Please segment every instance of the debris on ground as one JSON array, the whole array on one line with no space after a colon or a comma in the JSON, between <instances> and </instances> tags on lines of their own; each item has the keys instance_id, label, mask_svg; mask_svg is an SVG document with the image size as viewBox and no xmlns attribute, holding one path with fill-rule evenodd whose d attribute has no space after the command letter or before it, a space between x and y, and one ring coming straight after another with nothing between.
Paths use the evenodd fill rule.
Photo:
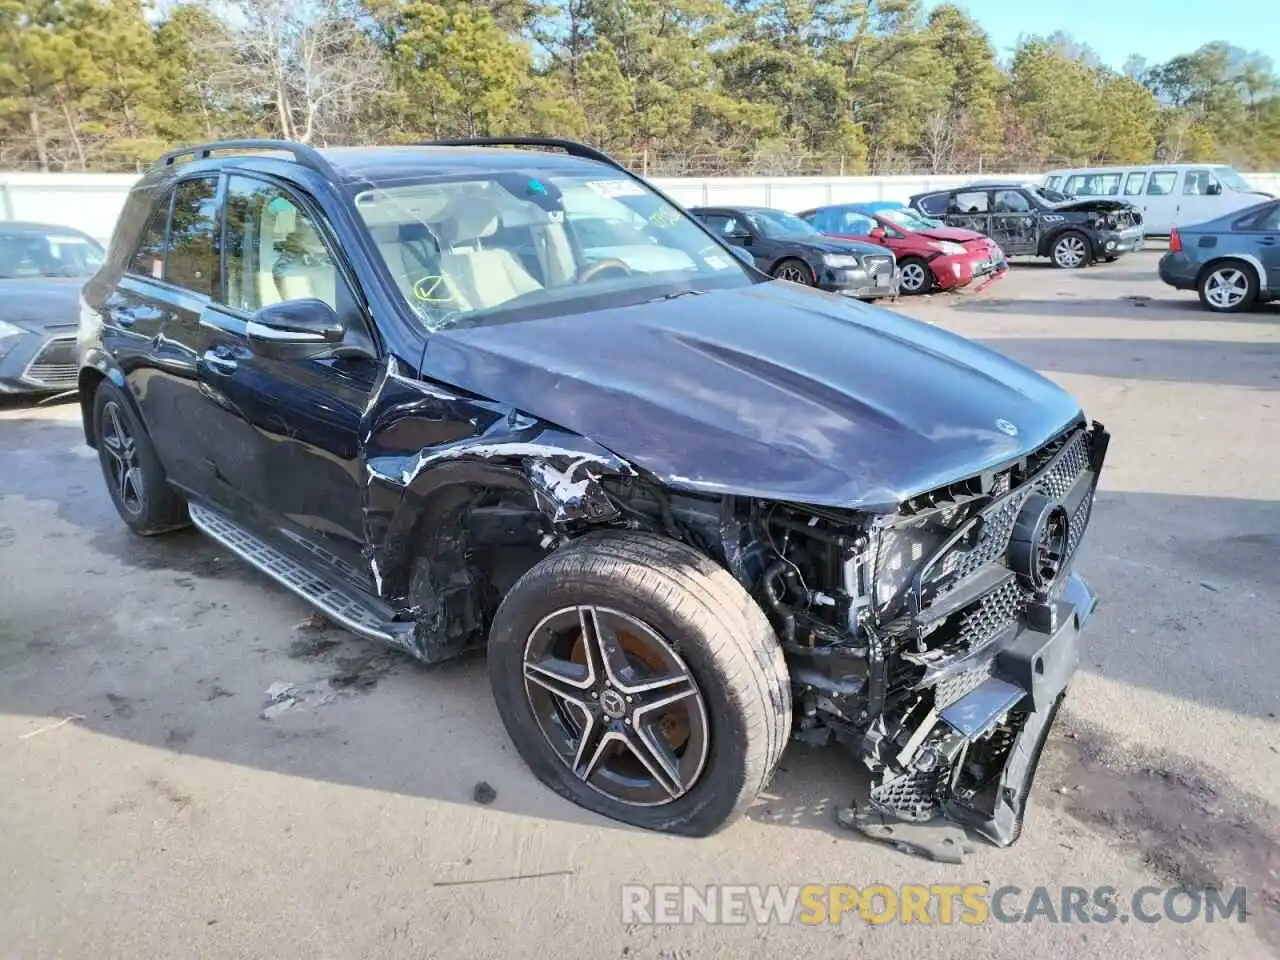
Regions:
<instances>
[{"instance_id":1,"label":"debris on ground","mask_svg":"<svg viewBox=\"0 0 1280 960\"><path fill-rule=\"evenodd\" d=\"M291 708L298 702L295 698L290 697L268 705L260 714L261 719L268 720L272 720L285 712Z\"/></svg>"},{"instance_id":2,"label":"debris on ground","mask_svg":"<svg viewBox=\"0 0 1280 960\"><path fill-rule=\"evenodd\" d=\"M66 717L56 722L46 725L22 735L18 739L23 741L44 733L57 729L69 723L86 719L83 715L74 714Z\"/></svg>"},{"instance_id":3,"label":"debris on ground","mask_svg":"<svg viewBox=\"0 0 1280 960\"><path fill-rule=\"evenodd\" d=\"M492 786L485 781L480 781L475 786L473 792L473 797L474 801L482 805L488 805L493 803L496 799L496 792Z\"/></svg>"},{"instance_id":4,"label":"debris on ground","mask_svg":"<svg viewBox=\"0 0 1280 960\"><path fill-rule=\"evenodd\" d=\"M270 685L266 691L268 702L260 714L260 718L266 720L274 719L288 710L299 702L296 686L294 684L282 681L276 681Z\"/></svg>"},{"instance_id":5,"label":"debris on ground","mask_svg":"<svg viewBox=\"0 0 1280 960\"><path fill-rule=\"evenodd\" d=\"M295 631L304 632L322 632L328 630L332 625L331 621L319 613L312 613L297 624L294 628Z\"/></svg>"},{"instance_id":6,"label":"debris on ground","mask_svg":"<svg viewBox=\"0 0 1280 960\"><path fill-rule=\"evenodd\" d=\"M288 648L288 655L294 659L320 659L336 648L341 645L341 640L330 635L313 633L293 641Z\"/></svg>"}]
</instances>

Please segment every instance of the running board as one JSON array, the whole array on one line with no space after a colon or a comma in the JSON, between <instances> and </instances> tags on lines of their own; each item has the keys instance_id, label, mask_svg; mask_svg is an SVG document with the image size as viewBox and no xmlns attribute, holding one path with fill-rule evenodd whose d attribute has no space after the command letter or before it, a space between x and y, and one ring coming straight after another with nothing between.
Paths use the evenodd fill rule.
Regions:
<instances>
[{"instance_id":1,"label":"running board","mask_svg":"<svg viewBox=\"0 0 1280 960\"><path fill-rule=\"evenodd\" d=\"M403 648L410 646L413 624L396 622L388 610L379 610L377 601L371 596L336 584L220 512L192 501L189 505L190 517L195 527L321 611L324 615L357 635Z\"/></svg>"}]
</instances>

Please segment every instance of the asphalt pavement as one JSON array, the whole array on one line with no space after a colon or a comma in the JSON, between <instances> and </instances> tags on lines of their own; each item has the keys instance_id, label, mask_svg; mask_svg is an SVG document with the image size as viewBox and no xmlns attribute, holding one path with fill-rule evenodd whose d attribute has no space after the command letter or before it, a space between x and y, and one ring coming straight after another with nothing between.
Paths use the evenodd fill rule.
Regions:
<instances>
[{"instance_id":1,"label":"asphalt pavement","mask_svg":"<svg viewBox=\"0 0 1280 960\"><path fill-rule=\"evenodd\" d=\"M1064 714L1050 741L1022 840L1005 851L981 843L959 866L931 863L840 830L834 817L863 781L839 747L790 746L777 778L746 819L708 840L673 839L623 827L578 810L539 785L513 751L498 720L481 659L426 670L396 654L315 623L304 604L193 531L144 541L129 534L112 509L93 453L83 445L77 406L7 403L0 411L0 957L183 958L615 957L620 958L1114 956L1248 958L1280 955L1280 410L1280 307L1219 319L1157 281L1152 252L1072 273L1028 262L982 293L925 297L891 307L985 342L1063 383L1114 436L1080 568L1102 598ZM678 884L1015 886L1004 923L870 923L855 911L840 923L654 924L623 913L624 884ZM1062 922L1061 886L1115 887L1122 905L1142 887L1247 888L1247 922L1162 921ZM1054 911L1027 909L1039 886L1048 888Z\"/></svg>"}]
</instances>

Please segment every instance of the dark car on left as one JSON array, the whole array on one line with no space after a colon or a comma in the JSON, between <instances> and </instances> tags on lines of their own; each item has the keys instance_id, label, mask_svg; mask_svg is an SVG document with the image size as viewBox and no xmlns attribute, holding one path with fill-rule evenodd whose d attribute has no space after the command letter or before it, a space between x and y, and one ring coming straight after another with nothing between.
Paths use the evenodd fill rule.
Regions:
<instances>
[{"instance_id":1,"label":"dark car on left","mask_svg":"<svg viewBox=\"0 0 1280 960\"><path fill-rule=\"evenodd\" d=\"M778 209L740 206L736 207L695 207L689 211L727 243L750 254L757 268L773 277L864 300L897 295L899 279L896 260L891 251L872 243L826 236L802 218Z\"/></svg>"},{"instance_id":2,"label":"dark car on left","mask_svg":"<svg viewBox=\"0 0 1280 960\"><path fill-rule=\"evenodd\" d=\"M45 393L74 389L77 379L76 334L80 288L101 266L104 254L100 245L88 235L72 228L46 224L6 221L0 223L0 394Z\"/></svg>"}]
</instances>

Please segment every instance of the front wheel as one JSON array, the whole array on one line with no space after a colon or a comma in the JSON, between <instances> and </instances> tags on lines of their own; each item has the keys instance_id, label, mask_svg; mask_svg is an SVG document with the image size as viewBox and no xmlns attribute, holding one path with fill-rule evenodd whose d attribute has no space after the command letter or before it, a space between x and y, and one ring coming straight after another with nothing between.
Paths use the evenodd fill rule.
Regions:
<instances>
[{"instance_id":1,"label":"front wheel","mask_svg":"<svg viewBox=\"0 0 1280 960\"><path fill-rule=\"evenodd\" d=\"M502 720L520 755L544 784L582 807L634 826L697 837L711 833L743 812L769 780L791 730L791 701L788 675L779 644L761 609L729 573L689 546L653 535L612 532L590 535L544 559L521 578L502 601L491 631L488 650L491 683Z\"/></svg>"},{"instance_id":2,"label":"front wheel","mask_svg":"<svg viewBox=\"0 0 1280 960\"><path fill-rule=\"evenodd\" d=\"M929 293L933 286L933 275L931 270L925 262L917 258L904 258L900 264L900 292L904 295L917 295Z\"/></svg>"},{"instance_id":3,"label":"front wheel","mask_svg":"<svg viewBox=\"0 0 1280 960\"><path fill-rule=\"evenodd\" d=\"M775 278L807 286L816 286L816 279L811 269L803 262L793 259L788 259L783 261L774 268L773 274Z\"/></svg>"},{"instance_id":4,"label":"front wheel","mask_svg":"<svg viewBox=\"0 0 1280 960\"><path fill-rule=\"evenodd\" d=\"M1243 262L1230 261L1215 266L1202 276L1198 285L1199 296L1203 306L1213 312L1228 313L1242 312L1251 308L1258 298L1258 279L1252 268Z\"/></svg>"},{"instance_id":5,"label":"front wheel","mask_svg":"<svg viewBox=\"0 0 1280 960\"><path fill-rule=\"evenodd\" d=\"M1051 259L1056 267L1064 269L1075 269L1087 265L1091 257L1088 239L1081 233L1074 231L1068 231L1059 236L1054 242L1051 248Z\"/></svg>"}]
</instances>

